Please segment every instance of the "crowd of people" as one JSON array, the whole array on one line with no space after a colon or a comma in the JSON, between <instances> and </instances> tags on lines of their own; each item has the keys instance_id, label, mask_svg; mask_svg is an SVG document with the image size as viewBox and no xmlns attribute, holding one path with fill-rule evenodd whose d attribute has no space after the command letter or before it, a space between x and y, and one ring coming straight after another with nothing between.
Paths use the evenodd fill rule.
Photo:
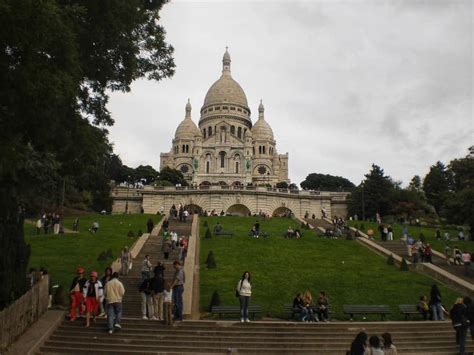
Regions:
<instances>
[{"instance_id":1,"label":"crowd of people","mask_svg":"<svg viewBox=\"0 0 474 355\"><path fill-rule=\"evenodd\" d=\"M180 204L177 207L174 203L169 211L169 215L170 217L178 220L181 222L186 222L190 214L187 206Z\"/></svg>"},{"instance_id":2,"label":"crowd of people","mask_svg":"<svg viewBox=\"0 0 474 355\"><path fill-rule=\"evenodd\" d=\"M381 334L382 342L378 335L373 335L369 337L365 331L361 331L363 332L358 333L354 340L351 344L350 350L345 355L394 355L398 354L396 346L393 343L392 338L390 333L385 333Z\"/></svg>"},{"instance_id":3,"label":"crowd of people","mask_svg":"<svg viewBox=\"0 0 474 355\"><path fill-rule=\"evenodd\" d=\"M58 213L52 212L48 213L42 213L38 219L36 223L36 231L37 235L40 235L42 230L46 236L50 232L55 235L60 234L64 234L64 230L61 223L61 217Z\"/></svg>"}]
</instances>

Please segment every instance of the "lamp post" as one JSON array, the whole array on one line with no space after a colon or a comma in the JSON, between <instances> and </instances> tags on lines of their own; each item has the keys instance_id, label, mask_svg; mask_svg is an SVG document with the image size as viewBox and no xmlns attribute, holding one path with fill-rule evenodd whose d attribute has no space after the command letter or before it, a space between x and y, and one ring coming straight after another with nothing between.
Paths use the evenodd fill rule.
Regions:
<instances>
[{"instance_id":1,"label":"lamp post","mask_svg":"<svg viewBox=\"0 0 474 355\"><path fill-rule=\"evenodd\" d=\"M131 177L129 176L127 176L127 192L126 197L125 214L129 213L128 212L128 203L129 191L130 185L129 181Z\"/></svg>"}]
</instances>

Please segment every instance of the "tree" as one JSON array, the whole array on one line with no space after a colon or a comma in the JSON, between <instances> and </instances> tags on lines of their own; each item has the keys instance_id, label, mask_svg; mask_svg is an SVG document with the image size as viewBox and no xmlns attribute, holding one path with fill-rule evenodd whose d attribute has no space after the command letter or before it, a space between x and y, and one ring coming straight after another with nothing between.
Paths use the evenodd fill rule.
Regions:
<instances>
[{"instance_id":1,"label":"tree","mask_svg":"<svg viewBox=\"0 0 474 355\"><path fill-rule=\"evenodd\" d=\"M135 169L135 175L137 179L137 181L141 181L145 184L148 185L155 181L157 178L159 174L152 166L148 165L145 166L141 165Z\"/></svg>"},{"instance_id":2,"label":"tree","mask_svg":"<svg viewBox=\"0 0 474 355\"><path fill-rule=\"evenodd\" d=\"M0 153L0 249L9 251L0 261L0 309L23 293L27 287L25 275L30 251L23 238L24 211L18 207L22 203L30 210L40 200L45 199L45 203L58 204L61 186L65 186L77 195L88 194L95 209L108 203L107 162L113 153L104 127L114 123L107 106L107 90L130 91L130 85L136 79L143 77L154 80L172 76L174 72L173 48L165 42L165 30L158 24L159 11L166 0L136 0L122 1L68 0L23 1L3 0L0 6L0 42L2 46L0 53ZM29 174L36 169L41 173L49 167L53 167L51 177Z\"/></svg>"},{"instance_id":3,"label":"tree","mask_svg":"<svg viewBox=\"0 0 474 355\"><path fill-rule=\"evenodd\" d=\"M159 176L159 180L163 181L167 181L173 184L173 185L180 184L183 186L187 186L188 185L181 171L167 167L165 167L160 171Z\"/></svg>"},{"instance_id":4,"label":"tree","mask_svg":"<svg viewBox=\"0 0 474 355\"><path fill-rule=\"evenodd\" d=\"M304 181L299 185L304 189L314 190L329 191L350 191L356 186L347 179L339 176L335 176L327 174L312 173L308 175Z\"/></svg>"},{"instance_id":5,"label":"tree","mask_svg":"<svg viewBox=\"0 0 474 355\"><path fill-rule=\"evenodd\" d=\"M278 188L287 189L289 185L287 184L289 183L282 181L284 182L279 182L276 184L276 188Z\"/></svg>"},{"instance_id":6,"label":"tree","mask_svg":"<svg viewBox=\"0 0 474 355\"><path fill-rule=\"evenodd\" d=\"M450 191L450 185L449 176L446 170L445 166L442 162L438 161L436 164L430 167L430 170L423 180L423 190L429 203L433 205L436 211L439 215L447 193Z\"/></svg>"},{"instance_id":7,"label":"tree","mask_svg":"<svg viewBox=\"0 0 474 355\"><path fill-rule=\"evenodd\" d=\"M417 192L421 191L421 179L419 175L415 175L411 180L409 186L408 185L408 190Z\"/></svg>"},{"instance_id":8,"label":"tree","mask_svg":"<svg viewBox=\"0 0 474 355\"><path fill-rule=\"evenodd\" d=\"M367 216L374 218L377 212L383 216L392 213L393 199L395 191L395 185L390 177L384 175L383 169L378 166L373 164L369 173L365 175L365 180L356 188L352 192L349 198L348 204L349 214L363 216L365 211L365 216Z\"/></svg>"}]
</instances>

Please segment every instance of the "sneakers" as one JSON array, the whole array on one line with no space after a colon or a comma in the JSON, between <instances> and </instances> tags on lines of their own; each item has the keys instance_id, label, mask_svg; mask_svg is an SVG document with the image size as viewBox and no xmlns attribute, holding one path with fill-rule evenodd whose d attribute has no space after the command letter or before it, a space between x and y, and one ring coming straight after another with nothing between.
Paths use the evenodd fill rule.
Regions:
<instances>
[{"instance_id":1,"label":"sneakers","mask_svg":"<svg viewBox=\"0 0 474 355\"><path fill-rule=\"evenodd\" d=\"M113 334L113 330L111 328L108 332L109 334Z\"/></svg>"},{"instance_id":2,"label":"sneakers","mask_svg":"<svg viewBox=\"0 0 474 355\"><path fill-rule=\"evenodd\" d=\"M245 322L250 323L250 320L248 319L246 319Z\"/></svg>"},{"instance_id":3,"label":"sneakers","mask_svg":"<svg viewBox=\"0 0 474 355\"><path fill-rule=\"evenodd\" d=\"M153 317L149 319L154 320L156 320L154 321L158 320L158 318L154 316Z\"/></svg>"},{"instance_id":4,"label":"sneakers","mask_svg":"<svg viewBox=\"0 0 474 355\"><path fill-rule=\"evenodd\" d=\"M98 317L105 317L106 314L103 312L99 314Z\"/></svg>"},{"instance_id":5,"label":"sneakers","mask_svg":"<svg viewBox=\"0 0 474 355\"><path fill-rule=\"evenodd\" d=\"M242 324L245 320L244 319L244 318L241 318L240 322L241 321Z\"/></svg>"},{"instance_id":6,"label":"sneakers","mask_svg":"<svg viewBox=\"0 0 474 355\"><path fill-rule=\"evenodd\" d=\"M122 328L120 324L116 323L118 324L114 324L114 327L120 329Z\"/></svg>"},{"instance_id":7,"label":"sneakers","mask_svg":"<svg viewBox=\"0 0 474 355\"><path fill-rule=\"evenodd\" d=\"M142 318L144 320L148 320L148 317L144 315Z\"/></svg>"}]
</instances>

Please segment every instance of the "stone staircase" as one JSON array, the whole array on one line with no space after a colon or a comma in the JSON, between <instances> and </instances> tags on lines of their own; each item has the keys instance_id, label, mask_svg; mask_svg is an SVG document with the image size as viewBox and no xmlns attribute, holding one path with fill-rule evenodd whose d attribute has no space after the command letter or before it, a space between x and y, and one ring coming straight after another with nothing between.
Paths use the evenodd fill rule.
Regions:
<instances>
[{"instance_id":1,"label":"stone staircase","mask_svg":"<svg viewBox=\"0 0 474 355\"><path fill-rule=\"evenodd\" d=\"M303 220L307 221L306 222L315 227L319 227L324 229L324 230L328 229L332 229L334 226L330 223L324 219L312 219L308 218Z\"/></svg>"},{"instance_id":2,"label":"stone staircase","mask_svg":"<svg viewBox=\"0 0 474 355\"><path fill-rule=\"evenodd\" d=\"M127 276L121 276L120 279L124 285L126 291L123 300L123 317L141 317L141 296L138 290L141 282L141 266L146 254L150 256L150 260L155 267L158 261L164 262L165 268L165 280L172 280L174 273L173 262L179 258L179 250L176 249L171 252L168 260L164 260L164 255L162 251L163 238L162 237L162 230L152 233L137 256L133 261L133 265L132 269ZM178 236L189 236L191 233L191 221L185 223L170 219L169 230L178 232Z\"/></svg>"},{"instance_id":3,"label":"stone staircase","mask_svg":"<svg viewBox=\"0 0 474 355\"><path fill-rule=\"evenodd\" d=\"M407 259L409 261L411 261L408 256L408 251L405 242L399 240L396 240L392 241L377 241L377 244L387 249L394 254Z\"/></svg>"},{"instance_id":4,"label":"stone staircase","mask_svg":"<svg viewBox=\"0 0 474 355\"><path fill-rule=\"evenodd\" d=\"M449 322L335 322L328 323L260 322L245 323L226 321L187 321L176 323L172 326L166 326L156 321L145 321L137 319L123 319L122 330L111 335L106 332L105 320L101 320L88 329L78 322L63 322L40 349L40 354L173 354L208 353L275 354L345 354L356 334L361 331L365 331L370 335L380 335L385 332L390 332L400 354L427 354L456 355L455 334ZM472 342L469 338L468 343L469 352L474 350Z\"/></svg>"}]
</instances>

